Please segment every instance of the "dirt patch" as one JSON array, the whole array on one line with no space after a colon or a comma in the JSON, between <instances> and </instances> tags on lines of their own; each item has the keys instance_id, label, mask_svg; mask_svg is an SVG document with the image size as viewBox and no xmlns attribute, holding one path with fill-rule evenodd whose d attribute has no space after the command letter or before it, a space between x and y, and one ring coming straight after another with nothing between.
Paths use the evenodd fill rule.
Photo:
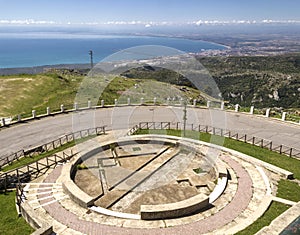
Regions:
<instances>
[{"instance_id":1,"label":"dirt patch","mask_svg":"<svg viewBox=\"0 0 300 235\"><path fill-rule=\"evenodd\" d=\"M86 193L91 196L94 197L101 195L103 193L101 185L102 185L100 179L96 176L89 170L78 170L76 173L74 181L79 188Z\"/></svg>"},{"instance_id":2,"label":"dirt patch","mask_svg":"<svg viewBox=\"0 0 300 235\"><path fill-rule=\"evenodd\" d=\"M170 184L172 185L168 185L154 189L150 190L146 192L131 203L129 207L124 210L124 212L138 214L140 211L140 206L143 205L156 205L161 204L172 203L184 200L192 197L198 194L198 192L196 188L188 185Z\"/></svg>"},{"instance_id":3,"label":"dirt patch","mask_svg":"<svg viewBox=\"0 0 300 235\"><path fill-rule=\"evenodd\" d=\"M147 155L143 156L137 156L125 157L119 158L120 166L130 170L135 170L137 169L148 161L152 159L155 156L153 155Z\"/></svg>"}]
</instances>

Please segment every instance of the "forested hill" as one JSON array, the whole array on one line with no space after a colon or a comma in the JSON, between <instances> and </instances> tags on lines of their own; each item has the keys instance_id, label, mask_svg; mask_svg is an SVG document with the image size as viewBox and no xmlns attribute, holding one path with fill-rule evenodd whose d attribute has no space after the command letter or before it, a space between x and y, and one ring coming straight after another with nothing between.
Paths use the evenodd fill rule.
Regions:
<instances>
[{"instance_id":1,"label":"forested hill","mask_svg":"<svg viewBox=\"0 0 300 235\"><path fill-rule=\"evenodd\" d=\"M216 82L222 94L223 99L231 104L238 104L249 107L253 105L258 108L274 107L291 108L300 108L300 54L291 55L269 56L268 57L258 56L252 57L248 56L228 57L198 57L199 62L207 69ZM193 86L189 80L181 75L165 69L148 66L141 68L128 71L121 75L132 78L147 79L153 79L178 85ZM210 93L205 88L203 92Z\"/></svg>"},{"instance_id":2,"label":"forested hill","mask_svg":"<svg viewBox=\"0 0 300 235\"><path fill-rule=\"evenodd\" d=\"M220 89L224 99L233 104L237 103L243 106L248 106L253 105L257 107L267 107L300 108L300 54L296 54L294 55L284 55L268 57L203 57L198 59L209 71L214 78Z\"/></svg>"}]
</instances>

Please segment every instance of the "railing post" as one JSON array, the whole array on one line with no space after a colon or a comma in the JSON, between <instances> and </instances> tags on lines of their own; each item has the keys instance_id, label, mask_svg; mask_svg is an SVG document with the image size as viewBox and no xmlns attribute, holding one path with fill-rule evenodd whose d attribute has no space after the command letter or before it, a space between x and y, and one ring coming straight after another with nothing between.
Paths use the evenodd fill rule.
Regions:
<instances>
[{"instance_id":1,"label":"railing post","mask_svg":"<svg viewBox=\"0 0 300 235\"><path fill-rule=\"evenodd\" d=\"M77 111L78 109L78 103L76 101L74 104L74 110Z\"/></svg>"},{"instance_id":2,"label":"railing post","mask_svg":"<svg viewBox=\"0 0 300 235\"><path fill-rule=\"evenodd\" d=\"M1 119L2 123L2 126L5 126L6 125L5 120L5 118L3 118Z\"/></svg>"},{"instance_id":3,"label":"railing post","mask_svg":"<svg viewBox=\"0 0 300 235\"><path fill-rule=\"evenodd\" d=\"M19 172L18 167L16 170L17 174L18 181L19 183Z\"/></svg>"},{"instance_id":4,"label":"railing post","mask_svg":"<svg viewBox=\"0 0 300 235\"><path fill-rule=\"evenodd\" d=\"M255 145L255 137L253 135L252 144L253 145Z\"/></svg>"},{"instance_id":5,"label":"railing post","mask_svg":"<svg viewBox=\"0 0 300 235\"><path fill-rule=\"evenodd\" d=\"M254 106L251 106L250 109L250 114L253 115L254 113Z\"/></svg>"},{"instance_id":6,"label":"railing post","mask_svg":"<svg viewBox=\"0 0 300 235\"><path fill-rule=\"evenodd\" d=\"M211 101L207 101L207 108L210 108Z\"/></svg>"},{"instance_id":7,"label":"railing post","mask_svg":"<svg viewBox=\"0 0 300 235\"><path fill-rule=\"evenodd\" d=\"M222 100L221 105L221 110L224 110L225 108L225 104Z\"/></svg>"},{"instance_id":8,"label":"railing post","mask_svg":"<svg viewBox=\"0 0 300 235\"><path fill-rule=\"evenodd\" d=\"M32 118L36 118L36 111L34 110L32 110Z\"/></svg>"},{"instance_id":9,"label":"railing post","mask_svg":"<svg viewBox=\"0 0 300 235\"><path fill-rule=\"evenodd\" d=\"M282 147L284 146L280 145L280 152L279 150L280 154L282 154Z\"/></svg>"},{"instance_id":10,"label":"railing post","mask_svg":"<svg viewBox=\"0 0 300 235\"><path fill-rule=\"evenodd\" d=\"M270 149L272 152L272 145L273 145L271 140L270 145Z\"/></svg>"},{"instance_id":11,"label":"railing post","mask_svg":"<svg viewBox=\"0 0 300 235\"><path fill-rule=\"evenodd\" d=\"M170 103L170 97L168 97L167 100L167 104L169 107Z\"/></svg>"},{"instance_id":12,"label":"railing post","mask_svg":"<svg viewBox=\"0 0 300 235\"><path fill-rule=\"evenodd\" d=\"M283 112L282 115L282 121L285 121L286 120L286 116L287 112Z\"/></svg>"},{"instance_id":13,"label":"railing post","mask_svg":"<svg viewBox=\"0 0 300 235\"><path fill-rule=\"evenodd\" d=\"M7 184L8 182L7 181L8 177L6 172L5 174L4 187L5 193L7 193Z\"/></svg>"},{"instance_id":14,"label":"railing post","mask_svg":"<svg viewBox=\"0 0 300 235\"><path fill-rule=\"evenodd\" d=\"M195 98L193 101L193 107L196 107L197 101Z\"/></svg>"},{"instance_id":15,"label":"railing post","mask_svg":"<svg viewBox=\"0 0 300 235\"><path fill-rule=\"evenodd\" d=\"M269 107L266 111L265 117L269 117L270 115L270 109Z\"/></svg>"},{"instance_id":16,"label":"railing post","mask_svg":"<svg viewBox=\"0 0 300 235\"><path fill-rule=\"evenodd\" d=\"M104 107L104 100L101 100L101 107Z\"/></svg>"},{"instance_id":17,"label":"railing post","mask_svg":"<svg viewBox=\"0 0 300 235\"><path fill-rule=\"evenodd\" d=\"M290 148L289 156L292 157L292 154L293 148Z\"/></svg>"},{"instance_id":18,"label":"railing post","mask_svg":"<svg viewBox=\"0 0 300 235\"><path fill-rule=\"evenodd\" d=\"M36 161L36 168L38 172L40 172L39 168L38 161Z\"/></svg>"},{"instance_id":19,"label":"railing post","mask_svg":"<svg viewBox=\"0 0 300 235\"><path fill-rule=\"evenodd\" d=\"M47 107L46 112L47 110L47 112L48 117L51 113L50 107Z\"/></svg>"},{"instance_id":20,"label":"railing post","mask_svg":"<svg viewBox=\"0 0 300 235\"><path fill-rule=\"evenodd\" d=\"M65 111L64 106L65 105L61 104L60 109L61 109L61 113L63 113Z\"/></svg>"},{"instance_id":21,"label":"railing post","mask_svg":"<svg viewBox=\"0 0 300 235\"><path fill-rule=\"evenodd\" d=\"M238 112L239 110L239 104L236 104L235 107L235 112Z\"/></svg>"}]
</instances>

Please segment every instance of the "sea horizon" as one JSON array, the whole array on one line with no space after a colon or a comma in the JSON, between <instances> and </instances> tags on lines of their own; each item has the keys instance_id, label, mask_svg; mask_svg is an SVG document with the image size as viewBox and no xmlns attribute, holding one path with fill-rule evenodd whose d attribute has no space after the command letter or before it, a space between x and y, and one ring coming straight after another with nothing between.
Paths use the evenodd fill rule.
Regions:
<instances>
[{"instance_id":1,"label":"sea horizon","mask_svg":"<svg viewBox=\"0 0 300 235\"><path fill-rule=\"evenodd\" d=\"M86 34L79 35L67 33L64 34L58 33L41 34L37 33L27 33L23 34L7 33L6 34L0 33L0 69L11 68L21 68L54 65L81 64L89 63L90 59L89 52L92 49L94 57L94 62L98 63L106 57L119 51L133 47L140 46L153 45L170 47L186 53L196 53L207 50L223 50L227 48L226 46L211 42L174 37L160 36L154 36L114 35L84 35Z\"/></svg>"}]
</instances>

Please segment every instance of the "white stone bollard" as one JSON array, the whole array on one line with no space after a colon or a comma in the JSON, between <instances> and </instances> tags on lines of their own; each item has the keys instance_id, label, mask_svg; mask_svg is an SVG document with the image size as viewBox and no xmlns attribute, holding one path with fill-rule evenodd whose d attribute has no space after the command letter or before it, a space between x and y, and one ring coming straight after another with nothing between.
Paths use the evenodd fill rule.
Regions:
<instances>
[{"instance_id":1,"label":"white stone bollard","mask_svg":"<svg viewBox=\"0 0 300 235\"><path fill-rule=\"evenodd\" d=\"M285 121L286 120L286 116L287 112L283 112L282 115L282 121Z\"/></svg>"},{"instance_id":2,"label":"white stone bollard","mask_svg":"<svg viewBox=\"0 0 300 235\"><path fill-rule=\"evenodd\" d=\"M62 103L60 107L62 114L65 110L64 109L64 105Z\"/></svg>"},{"instance_id":3,"label":"white stone bollard","mask_svg":"<svg viewBox=\"0 0 300 235\"><path fill-rule=\"evenodd\" d=\"M101 100L101 107L104 107L104 100Z\"/></svg>"},{"instance_id":4,"label":"white stone bollard","mask_svg":"<svg viewBox=\"0 0 300 235\"><path fill-rule=\"evenodd\" d=\"M32 117L35 118L36 118L36 111L34 110L32 110Z\"/></svg>"},{"instance_id":5,"label":"white stone bollard","mask_svg":"<svg viewBox=\"0 0 300 235\"><path fill-rule=\"evenodd\" d=\"M118 100L116 99L113 101L115 102L115 106L118 106Z\"/></svg>"},{"instance_id":6,"label":"white stone bollard","mask_svg":"<svg viewBox=\"0 0 300 235\"><path fill-rule=\"evenodd\" d=\"M254 113L254 106L251 106L250 109L250 114L253 115Z\"/></svg>"},{"instance_id":7,"label":"white stone bollard","mask_svg":"<svg viewBox=\"0 0 300 235\"><path fill-rule=\"evenodd\" d=\"M239 110L239 104L236 104L235 107L235 112L238 112Z\"/></svg>"},{"instance_id":8,"label":"white stone bollard","mask_svg":"<svg viewBox=\"0 0 300 235\"><path fill-rule=\"evenodd\" d=\"M265 117L269 117L270 115L270 109L269 107L266 111Z\"/></svg>"},{"instance_id":9,"label":"white stone bollard","mask_svg":"<svg viewBox=\"0 0 300 235\"><path fill-rule=\"evenodd\" d=\"M2 120L2 126L5 126L5 118L0 119Z\"/></svg>"},{"instance_id":10,"label":"white stone bollard","mask_svg":"<svg viewBox=\"0 0 300 235\"><path fill-rule=\"evenodd\" d=\"M183 98L181 98L180 101L180 106L183 106Z\"/></svg>"},{"instance_id":11,"label":"white stone bollard","mask_svg":"<svg viewBox=\"0 0 300 235\"><path fill-rule=\"evenodd\" d=\"M193 107L196 107L197 101L195 98L193 101Z\"/></svg>"},{"instance_id":12,"label":"white stone bollard","mask_svg":"<svg viewBox=\"0 0 300 235\"><path fill-rule=\"evenodd\" d=\"M155 96L153 100L154 105L156 105L157 99Z\"/></svg>"},{"instance_id":13,"label":"white stone bollard","mask_svg":"<svg viewBox=\"0 0 300 235\"><path fill-rule=\"evenodd\" d=\"M221 110L224 110L225 107L225 103L223 102L221 102Z\"/></svg>"},{"instance_id":14,"label":"white stone bollard","mask_svg":"<svg viewBox=\"0 0 300 235\"><path fill-rule=\"evenodd\" d=\"M127 104L130 105L131 105L131 101L130 98L127 98Z\"/></svg>"},{"instance_id":15,"label":"white stone bollard","mask_svg":"<svg viewBox=\"0 0 300 235\"><path fill-rule=\"evenodd\" d=\"M74 109L77 110L78 110L78 103L74 103Z\"/></svg>"},{"instance_id":16,"label":"white stone bollard","mask_svg":"<svg viewBox=\"0 0 300 235\"><path fill-rule=\"evenodd\" d=\"M144 103L144 98L143 99L142 97L140 102L142 106Z\"/></svg>"},{"instance_id":17,"label":"white stone bollard","mask_svg":"<svg viewBox=\"0 0 300 235\"><path fill-rule=\"evenodd\" d=\"M170 105L170 97L168 97L167 100L167 105Z\"/></svg>"},{"instance_id":18,"label":"white stone bollard","mask_svg":"<svg viewBox=\"0 0 300 235\"><path fill-rule=\"evenodd\" d=\"M50 107L47 107L47 115L49 116L51 113Z\"/></svg>"},{"instance_id":19,"label":"white stone bollard","mask_svg":"<svg viewBox=\"0 0 300 235\"><path fill-rule=\"evenodd\" d=\"M207 108L210 108L211 101L207 101Z\"/></svg>"},{"instance_id":20,"label":"white stone bollard","mask_svg":"<svg viewBox=\"0 0 300 235\"><path fill-rule=\"evenodd\" d=\"M90 99L89 101L88 99L88 109L91 109L92 108L91 103Z\"/></svg>"},{"instance_id":21,"label":"white stone bollard","mask_svg":"<svg viewBox=\"0 0 300 235\"><path fill-rule=\"evenodd\" d=\"M18 122L21 122L21 114L18 114Z\"/></svg>"}]
</instances>

